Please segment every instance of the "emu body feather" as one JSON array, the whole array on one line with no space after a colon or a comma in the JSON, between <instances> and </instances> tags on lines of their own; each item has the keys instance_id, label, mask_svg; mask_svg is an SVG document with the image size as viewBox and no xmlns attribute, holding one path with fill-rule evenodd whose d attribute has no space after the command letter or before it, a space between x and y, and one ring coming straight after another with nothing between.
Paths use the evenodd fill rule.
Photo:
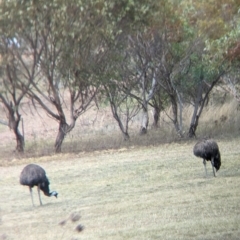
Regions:
<instances>
[{"instance_id":1,"label":"emu body feather","mask_svg":"<svg viewBox=\"0 0 240 240\"><path fill-rule=\"evenodd\" d=\"M213 170L213 175L216 176L215 173L215 168L217 172L220 168L221 164L221 156L218 145L213 139L205 139L201 141L197 143L196 143L193 149L193 152L195 156L203 159L203 163L205 168L206 174L207 176L206 161L211 161L212 166Z\"/></svg>"},{"instance_id":2,"label":"emu body feather","mask_svg":"<svg viewBox=\"0 0 240 240\"><path fill-rule=\"evenodd\" d=\"M31 194L32 204L34 205L33 201L32 192L32 188L35 186L39 187L38 188L38 192L40 204L42 205L42 203L40 195L40 190L42 190L44 194L45 195L51 197L49 196L54 196L57 198L58 193L56 191L50 192L49 190L49 186L50 184L48 179L46 175L46 173L44 169L38 165L34 164L30 164L26 166L25 166L20 175L20 184L23 185L29 186L30 194Z\"/></svg>"}]
</instances>

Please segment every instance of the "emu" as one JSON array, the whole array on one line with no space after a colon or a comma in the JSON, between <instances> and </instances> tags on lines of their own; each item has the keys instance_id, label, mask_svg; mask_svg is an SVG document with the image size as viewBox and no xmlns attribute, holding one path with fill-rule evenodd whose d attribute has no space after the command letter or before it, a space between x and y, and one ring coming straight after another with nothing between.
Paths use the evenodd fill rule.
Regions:
<instances>
[{"instance_id":1,"label":"emu","mask_svg":"<svg viewBox=\"0 0 240 240\"><path fill-rule=\"evenodd\" d=\"M49 197L54 196L57 198L58 194L56 191L50 192L49 189L49 181L46 175L46 173L44 169L38 165L34 164L30 164L26 166L25 166L20 175L20 184L23 185L29 186L29 188L31 196L33 207L34 205L32 193L32 188L35 186L37 186L40 205L42 205L42 203L40 195L40 190L42 190L45 195Z\"/></svg>"},{"instance_id":2,"label":"emu","mask_svg":"<svg viewBox=\"0 0 240 240\"><path fill-rule=\"evenodd\" d=\"M220 168L221 164L221 156L218 145L217 144L213 139L205 139L201 141L196 143L193 149L193 152L196 157L199 157L203 159L203 163L205 168L206 176L207 178L207 174L206 161L211 161L213 172L214 177L216 177L215 170L215 168L217 172Z\"/></svg>"}]
</instances>

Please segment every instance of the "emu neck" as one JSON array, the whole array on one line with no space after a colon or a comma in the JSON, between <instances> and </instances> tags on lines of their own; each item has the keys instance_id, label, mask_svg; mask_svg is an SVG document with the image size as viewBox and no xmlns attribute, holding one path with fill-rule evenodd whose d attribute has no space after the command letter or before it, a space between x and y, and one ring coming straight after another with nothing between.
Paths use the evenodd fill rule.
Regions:
<instances>
[{"instance_id":1,"label":"emu neck","mask_svg":"<svg viewBox=\"0 0 240 240\"><path fill-rule=\"evenodd\" d=\"M51 193L46 191L45 192L43 191L45 196L46 196L50 197L51 195Z\"/></svg>"}]
</instances>

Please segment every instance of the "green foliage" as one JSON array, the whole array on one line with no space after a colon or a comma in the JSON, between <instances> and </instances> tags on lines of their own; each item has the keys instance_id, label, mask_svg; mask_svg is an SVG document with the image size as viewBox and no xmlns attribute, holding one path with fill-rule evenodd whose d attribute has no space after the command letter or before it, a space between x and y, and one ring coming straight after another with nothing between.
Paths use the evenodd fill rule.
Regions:
<instances>
[{"instance_id":1,"label":"green foliage","mask_svg":"<svg viewBox=\"0 0 240 240\"><path fill-rule=\"evenodd\" d=\"M237 42L240 36L239 21L240 17L239 12L240 7L239 0L200 1L183 0L180 5L181 7L181 15L183 19L187 20L187 25L191 32L194 30L196 36L203 38L205 42L205 61L206 61L215 68L218 65L222 63L229 49L233 44Z\"/></svg>"}]
</instances>

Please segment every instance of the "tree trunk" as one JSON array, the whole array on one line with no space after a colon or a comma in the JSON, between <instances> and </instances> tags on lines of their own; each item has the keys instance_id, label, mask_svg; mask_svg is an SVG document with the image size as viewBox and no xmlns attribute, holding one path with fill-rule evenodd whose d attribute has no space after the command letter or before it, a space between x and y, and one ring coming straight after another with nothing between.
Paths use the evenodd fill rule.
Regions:
<instances>
[{"instance_id":1,"label":"tree trunk","mask_svg":"<svg viewBox=\"0 0 240 240\"><path fill-rule=\"evenodd\" d=\"M180 137L183 137L183 135L179 125L178 118L178 107L176 98L172 95L171 97L170 95L172 108L173 114L173 119L172 119L175 129L177 133Z\"/></svg>"},{"instance_id":2,"label":"tree trunk","mask_svg":"<svg viewBox=\"0 0 240 240\"><path fill-rule=\"evenodd\" d=\"M55 142L55 151L56 153L60 153L61 151L61 147L63 142L66 135L69 131L69 126L68 124L64 122L65 123L60 123L59 126L58 134L56 139Z\"/></svg>"},{"instance_id":3,"label":"tree trunk","mask_svg":"<svg viewBox=\"0 0 240 240\"><path fill-rule=\"evenodd\" d=\"M191 138L196 137L196 132L195 134L198 125L199 117L198 113L199 105L201 106L202 98L203 85L202 80L201 81L198 86L198 89L196 98L194 106L194 109L191 121L189 130L188 135Z\"/></svg>"},{"instance_id":4,"label":"tree trunk","mask_svg":"<svg viewBox=\"0 0 240 240\"><path fill-rule=\"evenodd\" d=\"M17 128L15 131L14 129L15 137L16 135L17 146L16 148L17 152L22 153L24 152L24 144L25 146L24 138L21 134Z\"/></svg>"},{"instance_id":5,"label":"tree trunk","mask_svg":"<svg viewBox=\"0 0 240 240\"><path fill-rule=\"evenodd\" d=\"M16 149L17 152L22 153L24 152L24 148L25 144L24 137L20 132L19 129L18 129L21 118L21 115L17 113L17 117L15 117L15 112L12 110L11 110L8 115L8 119L9 121L8 125L10 129L12 129L15 135L17 144Z\"/></svg>"},{"instance_id":6,"label":"tree trunk","mask_svg":"<svg viewBox=\"0 0 240 240\"><path fill-rule=\"evenodd\" d=\"M127 133L129 132L122 132L124 140L124 141L128 141L130 138L129 134Z\"/></svg>"},{"instance_id":7,"label":"tree trunk","mask_svg":"<svg viewBox=\"0 0 240 240\"><path fill-rule=\"evenodd\" d=\"M188 136L191 138L196 137L196 131L198 124L199 117L197 114L194 119L194 122L190 124L189 133L188 131Z\"/></svg>"},{"instance_id":8,"label":"tree trunk","mask_svg":"<svg viewBox=\"0 0 240 240\"><path fill-rule=\"evenodd\" d=\"M147 104L144 106L143 107L142 119L140 131L140 135L146 134L147 133L147 129L149 121L148 111L147 106Z\"/></svg>"},{"instance_id":9,"label":"tree trunk","mask_svg":"<svg viewBox=\"0 0 240 240\"><path fill-rule=\"evenodd\" d=\"M162 106L161 95L160 87L159 86L158 90L154 96L152 100L153 112L153 126L154 128L158 128L159 126L160 115L163 108Z\"/></svg>"},{"instance_id":10,"label":"tree trunk","mask_svg":"<svg viewBox=\"0 0 240 240\"><path fill-rule=\"evenodd\" d=\"M182 136L183 136L183 115L182 117L183 111L183 105L182 98L179 92L176 90L177 97L179 105L179 130Z\"/></svg>"},{"instance_id":11,"label":"tree trunk","mask_svg":"<svg viewBox=\"0 0 240 240\"><path fill-rule=\"evenodd\" d=\"M217 84L221 77L225 72L223 71L219 73L219 74L211 84L211 85L206 92L204 98L202 98L203 88L203 76L201 76L200 83L199 83L197 96L194 108L194 111L191 122L188 135L190 138L196 136L196 132L200 116L205 105L205 103L209 97L209 95L215 85Z\"/></svg>"},{"instance_id":12,"label":"tree trunk","mask_svg":"<svg viewBox=\"0 0 240 240\"><path fill-rule=\"evenodd\" d=\"M55 141L55 151L56 153L60 153L61 151L61 147L65 137L74 127L76 122L77 117L72 116L71 123L69 124L66 123L65 116L62 116L59 124L59 128L57 137Z\"/></svg>"},{"instance_id":13,"label":"tree trunk","mask_svg":"<svg viewBox=\"0 0 240 240\"><path fill-rule=\"evenodd\" d=\"M160 108L156 106L155 106L153 110L153 126L154 128L158 128L159 126L160 112Z\"/></svg>"},{"instance_id":14,"label":"tree trunk","mask_svg":"<svg viewBox=\"0 0 240 240\"><path fill-rule=\"evenodd\" d=\"M128 120L125 121L127 121L126 123L126 127L124 128L123 124L120 117L119 117L116 106L114 104L112 105L111 103L111 108L114 119L116 120L123 135L124 140L127 141L131 138L130 137L128 131Z\"/></svg>"}]
</instances>

